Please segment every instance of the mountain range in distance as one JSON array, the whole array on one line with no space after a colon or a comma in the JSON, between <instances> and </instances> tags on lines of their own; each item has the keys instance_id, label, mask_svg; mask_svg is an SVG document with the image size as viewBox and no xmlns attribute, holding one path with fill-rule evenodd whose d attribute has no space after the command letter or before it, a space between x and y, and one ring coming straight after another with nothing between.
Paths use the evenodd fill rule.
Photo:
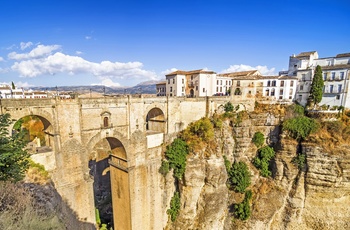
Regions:
<instances>
[{"instance_id":1,"label":"mountain range in distance","mask_svg":"<svg viewBox=\"0 0 350 230\"><path fill-rule=\"evenodd\" d=\"M156 84L162 81L147 81L137 84L136 86L130 87L110 87L102 85L74 86L67 86L47 87L41 86L35 87L31 87L31 89L39 91L50 91L67 92L80 94L84 94L92 92L95 92L103 94L156 94Z\"/></svg>"}]
</instances>

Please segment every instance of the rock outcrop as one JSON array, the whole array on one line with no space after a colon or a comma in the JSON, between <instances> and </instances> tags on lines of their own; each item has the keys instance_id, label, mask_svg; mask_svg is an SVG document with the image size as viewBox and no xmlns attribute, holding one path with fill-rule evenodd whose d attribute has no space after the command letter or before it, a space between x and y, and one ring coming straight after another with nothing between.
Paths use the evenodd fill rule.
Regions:
<instances>
[{"instance_id":1,"label":"rock outcrop","mask_svg":"<svg viewBox=\"0 0 350 230\"><path fill-rule=\"evenodd\" d=\"M168 222L167 229L309 229L350 229L350 149L343 148L341 151L329 152L314 144L306 142L300 143L283 135L280 126L283 117L277 113L252 113L238 124L233 124L227 121L223 125L222 129L216 131L215 135L217 146L215 153L204 149L200 152L191 154L188 158L184 180L180 182L179 188L181 195L181 208L179 216L174 223ZM252 185L248 188L253 191L253 197L251 205L251 217L246 222L234 218L233 211L233 205L242 201L244 195L228 189L227 184L227 174L224 163L223 154L231 161L244 161L249 167L252 174ZM276 154L271 166L273 170L273 178L264 178L259 175L259 171L252 165L252 160L256 155L257 149L251 141L254 133L260 131L266 136L266 142L274 147ZM306 165L300 168L292 162L299 151L306 155Z\"/></svg>"}]
</instances>

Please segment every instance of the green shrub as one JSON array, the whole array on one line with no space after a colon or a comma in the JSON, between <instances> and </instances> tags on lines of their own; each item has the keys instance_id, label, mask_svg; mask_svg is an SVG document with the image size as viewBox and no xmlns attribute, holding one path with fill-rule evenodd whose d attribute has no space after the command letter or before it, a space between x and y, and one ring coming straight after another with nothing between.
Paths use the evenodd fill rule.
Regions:
<instances>
[{"instance_id":1,"label":"green shrub","mask_svg":"<svg viewBox=\"0 0 350 230\"><path fill-rule=\"evenodd\" d=\"M256 132L253 137L252 140L252 141L256 147L260 148L260 147L264 145L265 141L265 139L264 134L263 134L260 132Z\"/></svg>"},{"instance_id":2,"label":"green shrub","mask_svg":"<svg viewBox=\"0 0 350 230\"><path fill-rule=\"evenodd\" d=\"M305 140L311 133L315 132L319 128L319 124L313 119L305 116L301 116L299 117L291 118L284 121L283 124L283 130L287 131L291 136L297 140Z\"/></svg>"},{"instance_id":3,"label":"green shrub","mask_svg":"<svg viewBox=\"0 0 350 230\"><path fill-rule=\"evenodd\" d=\"M246 220L249 219L250 215L251 215L250 202L252 198L252 192L253 191L249 190L245 192L245 197L243 201L241 203L237 204L234 205L234 213L237 218L242 220Z\"/></svg>"},{"instance_id":4,"label":"green shrub","mask_svg":"<svg viewBox=\"0 0 350 230\"><path fill-rule=\"evenodd\" d=\"M164 160L162 160L161 166L159 170L160 173L165 176L168 174L169 170L169 162Z\"/></svg>"},{"instance_id":5,"label":"green shrub","mask_svg":"<svg viewBox=\"0 0 350 230\"><path fill-rule=\"evenodd\" d=\"M232 112L234 109L234 107L231 102L227 102L224 106L224 110L227 114L227 112Z\"/></svg>"},{"instance_id":6,"label":"green shrub","mask_svg":"<svg viewBox=\"0 0 350 230\"><path fill-rule=\"evenodd\" d=\"M264 177L272 176L270 175L272 174L271 171L269 170L269 166L271 159L275 156L275 152L274 149L268 146L264 146L266 147L263 147L258 150L258 154L253 160L254 165L260 170L260 174Z\"/></svg>"},{"instance_id":7,"label":"green shrub","mask_svg":"<svg viewBox=\"0 0 350 230\"><path fill-rule=\"evenodd\" d=\"M214 136L214 132L213 125L210 120L209 118L204 117L197 121L190 124L189 125L180 135L180 137L184 140L189 140L193 139L193 136L196 136L201 141L207 141L211 140Z\"/></svg>"},{"instance_id":8,"label":"green shrub","mask_svg":"<svg viewBox=\"0 0 350 230\"><path fill-rule=\"evenodd\" d=\"M172 198L170 202L170 209L167 210L167 212L170 216L171 218L171 220L173 223L176 219L179 213L181 205L180 199L180 195L179 192L175 192L173 197Z\"/></svg>"},{"instance_id":9,"label":"green shrub","mask_svg":"<svg viewBox=\"0 0 350 230\"><path fill-rule=\"evenodd\" d=\"M237 192L244 193L246 188L251 184L251 175L247 166L244 162L236 162L232 163L232 167L230 161L227 160L226 156L224 156L224 161L226 169L228 176L229 186L235 190Z\"/></svg>"},{"instance_id":10,"label":"green shrub","mask_svg":"<svg viewBox=\"0 0 350 230\"><path fill-rule=\"evenodd\" d=\"M214 128L218 128L221 129L223 124L222 120L218 115L214 115L211 120L212 123Z\"/></svg>"},{"instance_id":11,"label":"green shrub","mask_svg":"<svg viewBox=\"0 0 350 230\"><path fill-rule=\"evenodd\" d=\"M306 154L300 153L295 157L293 158L292 163L294 164L300 169L304 168L306 164Z\"/></svg>"},{"instance_id":12,"label":"green shrub","mask_svg":"<svg viewBox=\"0 0 350 230\"><path fill-rule=\"evenodd\" d=\"M169 163L169 167L173 169L174 169L174 176L179 179L181 180L186 168L186 157L188 154L188 146L186 142L179 138L176 138L172 143L171 145L167 146L167 151L166 149L165 155ZM162 165L163 167L163 162Z\"/></svg>"}]
</instances>

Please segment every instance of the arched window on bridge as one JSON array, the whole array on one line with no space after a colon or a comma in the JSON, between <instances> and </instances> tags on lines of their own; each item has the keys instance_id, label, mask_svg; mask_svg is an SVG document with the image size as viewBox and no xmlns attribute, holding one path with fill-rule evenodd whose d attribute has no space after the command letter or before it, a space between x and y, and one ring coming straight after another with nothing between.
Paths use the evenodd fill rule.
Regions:
<instances>
[{"instance_id":1,"label":"arched window on bridge","mask_svg":"<svg viewBox=\"0 0 350 230\"><path fill-rule=\"evenodd\" d=\"M105 111L99 115L101 115L101 128L108 128L112 127L112 123L110 121L111 117L111 113L107 111Z\"/></svg>"},{"instance_id":2,"label":"arched window on bridge","mask_svg":"<svg viewBox=\"0 0 350 230\"><path fill-rule=\"evenodd\" d=\"M165 118L164 114L162 110L158 108L152 108L148 113L146 117L146 130L150 132L165 132Z\"/></svg>"},{"instance_id":3,"label":"arched window on bridge","mask_svg":"<svg viewBox=\"0 0 350 230\"><path fill-rule=\"evenodd\" d=\"M109 121L108 117L104 117L103 121L103 125L106 129L109 125Z\"/></svg>"}]
</instances>

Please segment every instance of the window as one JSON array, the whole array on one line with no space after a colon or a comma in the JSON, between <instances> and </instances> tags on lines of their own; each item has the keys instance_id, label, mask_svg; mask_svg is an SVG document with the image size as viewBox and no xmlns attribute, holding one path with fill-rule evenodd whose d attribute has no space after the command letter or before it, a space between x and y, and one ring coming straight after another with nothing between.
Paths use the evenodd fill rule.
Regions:
<instances>
[{"instance_id":1,"label":"window","mask_svg":"<svg viewBox=\"0 0 350 230\"><path fill-rule=\"evenodd\" d=\"M284 85L284 81L282 80L280 84L281 87L285 86Z\"/></svg>"},{"instance_id":2,"label":"window","mask_svg":"<svg viewBox=\"0 0 350 230\"><path fill-rule=\"evenodd\" d=\"M302 101L302 95L298 95L298 101Z\"/></svg>"},{"instance_id":3,"label":"window","mask_svg":"<svg viewBox=\"0 0 350 230\"><path fill-rule=\"evenodd\" d=\"M198 91L198 86L196 86L196 91Z\"/></svg>"},{"instance_id":4,"label":"window","mask_svg":"<svg viewBox=\"0 0 350 230\"><path fill-rule=\"evenodd\" d=\"M269 89L268 89L264 92L266 93L265 96L269 96Z\"/></svg>"},{"instance_id":5,"label":"window","mask_svg":"<svg viewBox=\"0 0 350 230\"><path fill-rule=\"evenodd\" d=\"M300 85L300 91L304 90L303 89L303 85Z\"/></svg>"},{"instance_id":6,"label":"window","mask_svg":"<svg viewBox=\"0 0 350 230\"><path fill-rule=\"evenodd\" d=\"M170 84L170 79L168 79L168 84Z\"/></svg>"},{"instance_id":7,"label":"window","mask_svg":"<svg viewBox=\"0 0 350 230\"><path fill-rule=\"evenodd\" d=\"M182 87L182 92L186 91L185 90L185 87Z\"/></svg>"},{"instance_id":8,"label":"window","mask_svg":"<svg viewBox=\"0 0 350 230\"><path fill-rule=\"evenodd\" d=\"M330 93L333 93L333 90L334 86L332 85L330 85Z\"/></svg>"},{"instance_id":9,"label":"window","mask_svg":"<svg viewBox=\"0 0 350 230\"><path fill-rule=\"evenodd\" d=\"M336 95L336 99L339 100L340 99L340 95Z\"/></svg>"},{"instance_id":10,"label":"window","mask_svg":"<svg viewBox=\"0 0 350 230\"><path fill-rule=\"evenodd\" d=\"M226 85L228 85L228 81L226 79Z\"/></svg>"},{"instance_id":11,"label":"window","mask_svg":"<svg viewBox=\"0 0 350 230\"><path fill-rule=\"evenodd\" d=\"M283 89L280 89L280 95L283 95Z\"/></svg>"},{"instance_id":12,"label":"window","mask_svg":"<svg viewBox=\"0 0 350 230\"><path fill-rule=\"evenodd\" d=\"M271 84L269 80L267 83L267 86L270 86Z\"/></svg>"},{"instance_id":13,"label":"window","mask_svg":"<svg viewBox=\"0 0 350 230\"><path fill-rule=\"evenodd\" d=\"M276 81L274 81L276 80L272 81L272 86L276 86Z\"/></svg>"},{"instance_id":14,"label":"window","mask_svg":"<svg viewBox=\"0 0 350 230\"><path fill-rule=\"evenodd\" d=\"M222 87L220 87L220 92L222 92Z\"/></svg>"},{"instance_id":15,"label":"window","mask_svg":"<svg viewBox=\"0 0 350 230\"><path fill-rule=\"evenodd\" d=\"M340 72L340 80L344 80L344 72Z\"/></svg>"},{"instance_id":16,"label":"window","mask_svg":"<svg viewBox=\"0 0 350 230\"><path fill-rule=\"evenodd\" d=\"M203 88L203 92L205 92L205 88Z\"/></svg>"},{"instance_id":17,"label":"window","mask_svg":"<svg viewBox=\"0 0 350 230\"><path fill-rule=\"evenodd\" d=\"M294 84L294 81L291 81L290 84L291 88Z\"/></svg>"},{"instance_id":18,"label":"window","mask_svg":"<svg viewBox=\"0 0 350 230\"><path fill-rule=\"evenodd\" d=\"M219 80L217 80L217 85L219 85Z\"/></svg>"},{"instance_id":19,"label":"window","mask_svg":"<svg viewBox=\"0 0 350 230\"><path fill-rule=\"evenodd\" d=\"M175 84L175 78L173 78L173 84Z\"/></svg>"},{"instance_id":20,"label":"window","mask_svg":"<svg viewBox=\"0 0 350 230\"><path fill-rule=\"evenodd\" d=\"M103 125L104 127L108 127L109 126L108 123L108 117L104 117L103 121Z\"/></svg>"},{"instance_id":21,"label":"window","mask_svg":"<svg viewBox=\"0 0 350 230\"><path fill-rule=\"evenodd\" d=\"M342 87L342 85L340 83L338 86L338 93L341 93Z\"/></svg>"},{"instance_id":22,"label":"window","mask_svg":"<svg viewBox=\"0 0 350 230\"><path fill-rule=\"evenodd\" d=\"M271 90L271 96L275 96L275 89L273 87Z\"/></svg>"},{"instance_id":23,"label":"window","mask_svg":"<svg viewBox=\"0 0 350 230\"><path fill-rule=\"evenodd\" d=\"M182 84L184 84L184 79L182 79Z\"/></svg>"},{"instance_id":24,"label":"window","mask_svg":"<svg viewBox=\"0 0 350 230\"><path fill-rule=\"evenodd\" d=\"M306 74L302 74L302 81L305 81L306 79Z\"/></svg>"},{"instance_id":25,"label":"window","mask_svg":"<svg viewBox=\"0 0 350 230\"><path fill-rule=\"evenodd\" d=\"M219 87L216 87L216 92L220 91L219 90Z\"/></svg>"},{"instance_id":26,"label":"window","mask_svg":"<svg viewBox=\"0 0 350 230\"><path fill-rule=\"evenodd\" d=\"M170 87L170 92L172 92L172 87Z\"/></svg>"},{"instance_id":27,"label":"window","mask_svg":"<svg viewBox=\"0 0 350 230\"><path fill-rule=\"evenodd\" d=\"M240 81L237 81L237 87L240 87Z\"/></svg>"},{"instance_id":28,"label":"window","mask_svg":"<svg viewBox=\"0 0 350 230\"><path fill-rule=\"evenodd\" d=\"M327 73L323 73L323 80L327 80Z\"/></svg>"},{"instance_id":29,"label":"window","mask_svg":"<svg viewBox=\"0 0 350 230\"><path fill-rule=\"evenodd\" d=\"M222 85L222 80L220 80L220 85Z\"/></svg>"},{"instance_id":30,"label":"window","mask_svg":"<svg viewBox=\"0 0 350 230\"><path fill-rule=\"evenodd\" d=\"M335 72L332 72L331 79L334 80L335 78Z\"/></svg>"}]
</instances>

